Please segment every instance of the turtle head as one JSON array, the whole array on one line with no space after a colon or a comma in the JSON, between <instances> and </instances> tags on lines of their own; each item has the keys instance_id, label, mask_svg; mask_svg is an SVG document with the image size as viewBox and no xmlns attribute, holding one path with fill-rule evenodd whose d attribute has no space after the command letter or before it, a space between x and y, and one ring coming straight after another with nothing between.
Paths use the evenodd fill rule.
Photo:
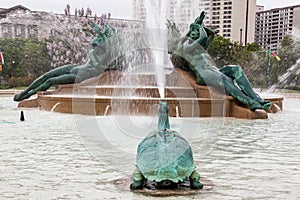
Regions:
<instances>
[{"instance_id":1,"label":"turtle head","mask_svg":"<svg viewBox=\"0 0 300 200\"><path fill-rule=\"evenodd\" d=\"M169 113L169 107L166 101L162 101L159 103L158 110L158 130L168 130L170 129L168 113Z\"/></svg>"},{"instance_id":2,"label":"turtle head","mask_svg":"<svg viewBox=\"0 0 300 200\"><path fill-rule=\"evenodd\" d=\"M168 180L164 180L160 182L157 182L158 188L165 189L176 189L178 186L178 184L172 181Z\"/></svg>"}]
</instances>

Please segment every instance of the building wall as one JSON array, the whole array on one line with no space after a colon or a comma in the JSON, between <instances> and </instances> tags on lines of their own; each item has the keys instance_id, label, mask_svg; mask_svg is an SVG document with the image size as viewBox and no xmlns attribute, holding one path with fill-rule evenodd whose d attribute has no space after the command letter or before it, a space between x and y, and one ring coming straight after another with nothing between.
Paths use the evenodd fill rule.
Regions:
<instances>
[{"instance_id":1,"label":"building wall","mask_svg":"<svg viewBox=\"0 0 300 200\"><path fill-rule=\"evenodd\" d=\"M256 15L255 42L259 44L262 48L269 48L275 51L279 46L282 39L287 35L291 34L295 28L300 28L300 5L296 5L298 6L293 6L273 9L260 12L257 12Z\"/></svg>"},{"instance_id":2,"label":"building wall","mask_svg":"<svg viewBox=\"0 0 300 200\"><path fill-rule=\"evenodd\" d=\"M69 19L75 16L67 16L59 14L56 14L45 12L32 11L28 10L13 9L6 13L4 18L0 19L0 38L36 38L40 40L49 37L53 30L62 28L69 29L82 29L81 25L75 20ZM111 18L106 20L115 27L120 30L138 28L143 28L145 24L141 21L133 20L117 19Z\"/></svg>"},{"instance_id":3,"label":"building wall","mask_svg":"<svg viewBox=\"0 0 300 200\"><path fill-rule=\"evenodd\" d=\"M8 13L6 17L0 20L0 36L3 38L36 38L41 39L48 36L49 34L49 22L44 23L42 22L46 22L41 18L39 13L26 11L13 11L9 13ZM48 19L46 16L44 19Z\"/></svg>"},{"instance_id":4,"label":"building wall","mask_svg":"<svg viewBox=\"0 0 300 200\"><path fill-rule=\"evenodd\" d=\"M235 41L245 43L250 43L254 42L255 22L256 4L256 0L248 0L248 19L246 19L247 9L247 0L211 0L207 1L204 1L204 10L209 12L208 18L206 20L205 25L213 27L217 33L217 34L230 39L231 41ZM247 35L245 32L247 29ZM247 41L246 38L246 34L247 36Z\"/></svg>"},{"instance_id":5,"label":"building wall","mask_svg":"<svg viewBox=\"0 0 300 200\"><path fill-rule=\"evenodd\" d=\"M246 20L246 6L247 0L167 0L168 6L168 19L170 19L179 25L179 27L183 32L187 29L189 25L202 12L200 11L205 11L207 16L204 22L205 25L213 29L216 33L229 39L233 41L240 41L241 34L243 43L245 42L250 43L254 42L255 22L256 4L256 0L248 0L249 4L248 11L248 17L247 40L245 40ZM133 19L144 20L146 13L142 7L145 6L142 2L145 0L132 0L133 4ZM244 30L242 35L240 29Z\"/></svg>"},{"instance_id":6,"label":"building wall","mask_svg":"<svg viewBox=\"0 0 300 200\"><path fill-rule=\"evenodd\" d=\"M294 7L294 11L293 22L293 28L294 28L299 31L300 29L300 4L298 7Z\"/></svg>"},{"instance_id":7,"label":"building wall","mask_svg":"<svg viewBox=\"0 0 300 200\"><path fill-rule=\"evenodd\" d=\"M248 7L247 4L247 0L242 0L236 1L233 0L232 15L232 24L231 22L232 28L231 32L232 36L229 38L233 41L237 41L242 42L242 44L250 43L254 43L255 23L256 4L256 0L248 0ZM248 8L248 13L247 11Z\"/></svg>"},{"instance_id":8,"label":"building wall","mask_svg":"<svg viewBox=\"0 0 300 200\"><path fill-rule=\"evenodd\" d=\"M199 10L200 2L199 0L162 0L166 2L162 2L167 4L167 9L167 19L171 20L175 22L180 26L179 28L183 29L183 27L187 28L191 21L200 14ZM147 15L147 11L145 5L145 0L132 0L132 16L134 20L142 20L146 21ZM153 1L157 1L159 0L155 0Z\"/></svg>"}]
</instances>

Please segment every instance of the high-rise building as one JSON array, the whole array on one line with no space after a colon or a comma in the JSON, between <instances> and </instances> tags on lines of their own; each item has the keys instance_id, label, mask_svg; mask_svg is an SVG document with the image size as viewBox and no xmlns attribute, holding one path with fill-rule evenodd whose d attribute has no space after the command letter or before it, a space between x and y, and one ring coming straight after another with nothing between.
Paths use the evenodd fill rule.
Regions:
<instances>
[{"instance_id":1,"label":"high-rise building","mask_svg":"<svg viewBox=\"0 0 300 200\"><path fill-rule=\"evenodd\" d=\"M206 26L208 24L214 28L218 35L228 38L232 41L237 41L243 44L250 43L254 42L255 22L256 4L256 0L201 0L204 4L204 10L209 10L208 14L208 22L206 22Z\"/></svg>"},{"instance_id":2,"label":"high-rise building","mask_svg":"<svg viewBox=\"0 0 300 200\"><path fill-rule=\"evenodd\" d=\"M296 29L300 29L300 5L291 6L262 11L256 13L256 17L255 42L259 44L262 48L270 48L275 51L279 46L282 39L287 35L291 34Z\"/></svg>"},{"instance_id":3,"label":"high-rise building","mask_svg":"<svg viewBox=\"0 0 300 200\"><path fill-rule=\"evenodd\" d=\"M157 1L161 1L166 8L166 15L167 19L174 21L178 25L181 30L186 30L191 22L193 20L198 16L199 16L201 10L200 8L201 4L199 0L132 0L132 9L133 19L138 20L142 20L146 21L147 19L147 10L146 5L147 5L146 1L150 2L153 1L153 4L157 4Z\"/></svg>"},{"instance_id":4,"label":"high-rise building","mask_svg":"<svg viewBox=\"0 0 300 200\"><path fill-rule=\"evenodd\" d=\"M237 41L243 43L250 43L254 42L255 22L256 4L256 0L166 0L168 9L167 18L186 28L201 12L201 11L205 11L207 16L204 22L206 26L211 27L217 34L228 38L232 41ZM146 15L145 0L132 0L133 18L137 20L146 20Z\"/></svg>"}]
</instances>

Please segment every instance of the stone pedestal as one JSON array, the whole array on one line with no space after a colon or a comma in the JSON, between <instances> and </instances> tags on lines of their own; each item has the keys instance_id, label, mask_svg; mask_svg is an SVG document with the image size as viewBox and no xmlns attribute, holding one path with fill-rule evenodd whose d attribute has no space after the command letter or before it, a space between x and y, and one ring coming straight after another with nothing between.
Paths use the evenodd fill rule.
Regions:
<instances>
[{"instance_id":1,"label":"stone pedestal","mask_svg":"<svg viewBox=\"0 0 300 200\"><path fill-rule=\"evenodd\" d=\"M57 90L53 91L39 92L36 97L19 103L19 107L38 107L43 110L67 113L91 115L127 114L134 115L149 115L154 104L158 104L161 99L154 74L125 74L119 71L108 71L97 77L87 80L79 84L71 85L61 85ZM250 119L259 119L268 118L267 114L258 113L250 111L246 106L234 100L231 96L227 96L224 91L218 90L205 86L198 85L192 73L176 68L166 76L166 85L164 89L164 100L168 102L170 109L169 116L174 117L232 117ZM278 108L282 109L282 105L283 97L263 97L276 104ZM270 109L269 112L276 112L276 109Z\"/></svg>"}]
</instances>

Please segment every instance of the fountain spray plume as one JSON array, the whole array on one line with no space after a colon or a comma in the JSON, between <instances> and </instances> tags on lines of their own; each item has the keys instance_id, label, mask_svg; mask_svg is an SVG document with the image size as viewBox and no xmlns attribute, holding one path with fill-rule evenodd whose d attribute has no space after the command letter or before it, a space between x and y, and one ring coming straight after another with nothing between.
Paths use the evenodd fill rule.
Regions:
<instances>
[{"instance_id":1,"label":"fountain spray plume","mask_svg":"<svg viewBox=\"0 0 300 200\"><path fill-rule=\"evenodd\" d=\"M152 51L153 56L155 61L154 66L156 70L156 77L159 93L162 100L165 96L164 92L165 84L165 76L164 69L165 63L169 64L168 60L167 47L167 30L166 23L167 5L167 1L149 0L145 0L146 13L146 18L148 37L149 46Z\"/></svg>"},{"instance_id":2,"label":"fountain spray plume","mask_svg":"<svg viewBox=\"0 0 300 200\"><path fill-rule=\"evenodd\" d=\"M276 88L277 89L282 89L286 86L296 81L300 74L300 59L296 56L300 53L299 49L300 45L300 31L299 29L295 29L292 34L290 40L291 38L289 46L285 47L285 52L290 56L293 61L295 61L293 65L287 69L285 73L278 77L278 82L273 85L272 85L268 91L269 92L274 92Z\"/></svg>"}]
</instances>

